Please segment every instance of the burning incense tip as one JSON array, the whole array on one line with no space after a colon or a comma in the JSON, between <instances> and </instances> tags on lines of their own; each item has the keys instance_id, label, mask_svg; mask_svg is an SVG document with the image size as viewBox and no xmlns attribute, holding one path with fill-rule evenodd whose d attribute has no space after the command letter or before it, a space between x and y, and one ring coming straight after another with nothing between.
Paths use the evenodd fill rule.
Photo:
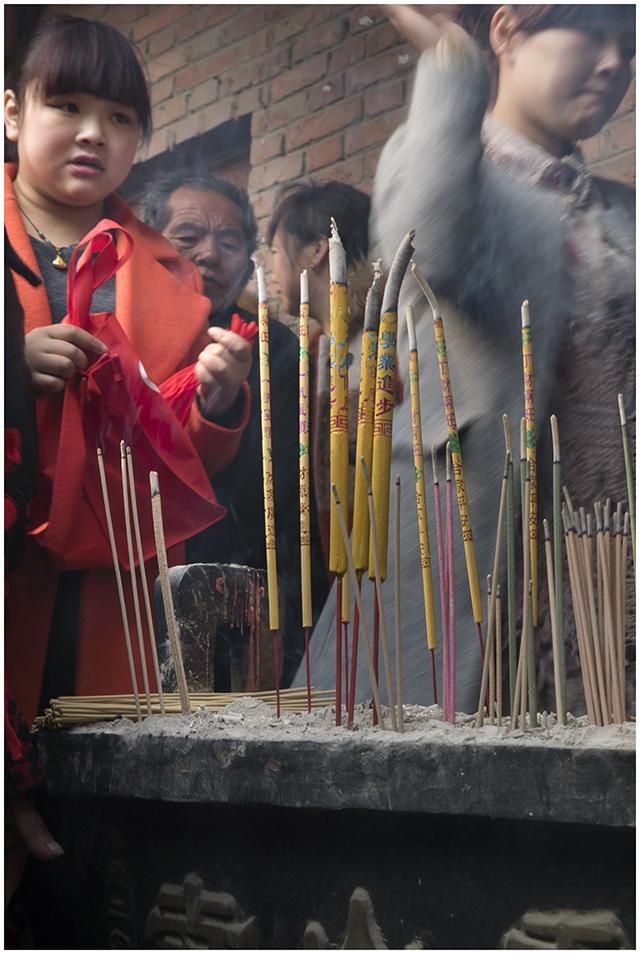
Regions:
<instances>
[{"instance_id":1,"label":"burning incense tip","mask_svg":"<svg viewBox=\"0 0 640 954\"><path fill-rule=\"evenodd\" d=\"M335 483L333 483L331 488L335 499L336 505L340 505L340 501L337 488Z\"/></svg>"},{"instance_id":2,"label":"burning incense tip","mask_svg":"<svg viewBox=\"0 0 640 954\"><path fill-rule=\"evenodd\" d=\"M433 481L434 485L438 485L439 483L437 471L437 457L435 445L431 445L431 454L433 477Z\"/></svg>"},{"instance_id":3,"label":"burning incense tip","mask_svg":"<svg viewBox=\"0 0 640 954\"><path fill-rule=\"evenodd\" d=\"M267 302L267 289L263 266L257 266L256 270L256 274L258 289L258 300L261 305Z\"/></svg>"},{"instance_id":4,"label":"burning incense tip","mask_svg":"<svg viewBox=\"0 0 640 954\"><path fill-rule=\"evenodd\" d=\"M450 442L447 442L445 452L445 465L446 481L451 481L451 453Z\"/></svg>"},{"instance_id":5,"label":"burning incense tip","mask_svg":"<svg viewBox=\"0 0 640 954\"><path fill-rule=\"evenodd\" d=\"M300 275L300 304L309 304L309 289L308 274L305 268Z\"/></svg>"},{"instance_id":6,"label":"burning incense tip","mask_svg":"<svg viewBox=\"0 0 640 954\"><path fill-rule=\"evenodd\" d=\"M551 541L551 535L548 521L545 517L543 520L543 528L545 541Z\"/></svg>"},{"instance_id":7,"label":"burning incense tip","mask_svg":"<svg viewBox=\"0 0 640 954\"><path fill-rule=\"evenodd\" d=\"M522 303L521 310L521 316L522 328L531 326L530 325L529 301L525 299Z\"/></svg>"},{"instance_id":8,"label":"burning incense tip","mask_svg":"<svg viewBox=\"0 0 640 954\"><path fill-rule=\"evenodd\" d=\"M621 427L626 427L626 417L623 396L620 392L617 397L618 401L620 420Z\"/></svg>"},{"instance_id":9,"label":"burning incense tip","mask_svg":"<svg viewBox=\"0 0 640 954\"><path fill-rule=\"evenodd\" d=\"M630 516L628 510L624 516L623 535L628 536L630 531Z\"/></svg>"},{"instance_id":10,"label":"burning incense tip","mask_svg":"<svg viewBox=\"0 0 640 954\"><path fill-rule=\"evenodd\" d=\"M433 321L438 320L441 316L438 302L434 293L423 274L414 260L411 260L410 265L412 273L428 302L432 311Z\"/></svg>"},{"instance_id":11,"label":"burning incense tip","mask_svg":"<svg viewBox=\"0 0 640 954\"><path fill-rule=\"evenodd\" d=\"M401 479L399 474L397 474L396 477L395 483L397 487L399 487L401 483Z\"/></svg>"},{"instance_id":12,"label":"burning incense tip","mask_svg":"<svg viewBox=\"0 0 640 954\"><path fill-rule=\"evenodd\" d=\"M125 442L121 439L120 446L120 454L122 459L126 459L126 447Z\"/></svg>"},{"instance_id":13,"label":"burning incense tip","mask_svg":"<svg viewBox=\"0 0 640 954\"><path fill-rule=\"evenodd\" d=\"M372 495L372 488L369 474L364 457L361 456L360 461L361 466L365 479L367 486L367 491L369 495Z\"/></svg>"},{"instance_id":14,"label":"burning incense tip","mask_svg":"<svg viewBox=\"0 0 640 954\"><path fill-rule=\"evenodd\" d=\"M152 470L149 474L150 487L151 491L151 496L154 497L160 493L158 477L158 473Z\"/></svg>"},{"instance_id":15,"label":"burning incense tip","mask_svg":"<svg viewBox=\"0 0 640 954\"><path fill-rule=\"evenodd\" d=\"M557 417L553 414L550 418L552 440L553 456L553 463L560 462L560 452L559 437Z\"/></svg>"},{"instance_id":16,"label":"burning incense tip","mask_svg":"<svg viewBox=\"0 0 640 954\"><path fill-rule=\"evenodd\" d=\"M103 455L102 449L101 448L97 448L97 457L100 459L102 459Z\"/></svg>"},{"instance_id":17,"label":"burning incense tip","mask_svg":"<svg viewBox=\"0 0 640 954\"><path fill-rule=\"evenodd\" d=\"M330 219L331 239L335 241L341 242L337 226L335 219L332 216Z\"/></svg>"},{"instance_id":18,"label":"burning incense tip","mask_svg":"<svg viewBox=\"0 0 640 954\"><path fill-rule=\"evenodd\" d=\"M505 447L508 454L511 455L512 451L511 436L510 432L509 419L508 415L504 412L502 416L504 435L505 443Z\"/></svg>"},{"instance_id":19,"label":"burning incense tip","mask_svg":"<svg viewBox=\"0 0 640 954\"><path fill-rule=\"evenodd\" d=\"M526 457L526 421L524 417L522 417L520 423L520 460L524 461Z\"/></svg>"},{"instance_id":20,"label":"burning incense tip","mask_svg":"<svg viewBox=\"0 0 640 954\"><path fill-rule=\"evenodd\" d=\"M380 279L382 275L383 270L382 265L382 259L377 259L371 263L373 270L373 280L374 282Z\"/></svg>"},{"instance_id":21,"label":"burning incense tip","mask_svg":"<svg viewBox=\"0 0 640 954\"><path fill-rule=\"evenodd\" d=\"M568 513L573 517L574 510L572 502L567 486L563 484L562 488L562 492L566 500Z\"/></svg>"}]
</instances>

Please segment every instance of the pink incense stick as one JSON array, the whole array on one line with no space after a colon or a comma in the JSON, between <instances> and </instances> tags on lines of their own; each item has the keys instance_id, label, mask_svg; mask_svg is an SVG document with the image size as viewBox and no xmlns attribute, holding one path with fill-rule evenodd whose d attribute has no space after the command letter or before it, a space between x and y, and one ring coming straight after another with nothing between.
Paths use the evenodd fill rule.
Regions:
<instances>
[{"instance_id":1,"label":"pink incense stick","mask_svg":"<svg viewBox=\"0 0 640 954\"><path fill-rule=\"evenodd\" d=\"M448 719L452 724L455 720L455 705L456 687L455 683L456 663L456 644L455 633L456 617L455 594L453 519L453 483L449 474L447 481L446 521L447 535L447 566L449 609L449 654Z\"/></svg>"},{"instance_id":2,"label":"pink incense stick","mask_svg":"<svg viewBox=\"0 0 640 954\"><path fill-rule=\"evenodd\" d=\"M374 597L373 620L373 666L376 680L379 685L379 607L378 603L377 590L374 590ZM378 714L374 706L373 715L373 725L378 725Z\"/></svg>"},{"instance_id":3,"label":"pink incense stick","mask_svg":"<svg viewBox=\"0 0 640 954\"><path fill-rule=\"evenodd\" d=\"M358 650L359 626L359 612L357 600L355 601L354 609L353 630L351 660L351 673L348 691L348 728L352 730L353 726L356 688L356 681ZM358 578L357 585L360 590L360 578Z\"/></svg>"},{"instance_id":4,"label":"pink incense stick","mask_svg":"<svg viewBox=\"0 0 640 954\"><path fill-rule=\"evenodd\" d=\"M448 646L448 608L447 575L445 560L442 519L440 487L437 472L436 448L432 445L431 451L432 461L437 545L438 553L440 598L443 647L442 657L443 661L442 682L442 699L443 717L447 719L448 694L449 653Z\"/></svg>"},{"instance_id":5,"label":"pink incense stick","mask_svg":"<svg viewBox=\"0 0 640 954\"><path fill-rule=\"evenodd\" d=\"M344 654L344 704L348 712L348 704L349 700L348 696L349 686L349 656L348 635L349 623L343 621Z\"/></svg>"}]
</instances>

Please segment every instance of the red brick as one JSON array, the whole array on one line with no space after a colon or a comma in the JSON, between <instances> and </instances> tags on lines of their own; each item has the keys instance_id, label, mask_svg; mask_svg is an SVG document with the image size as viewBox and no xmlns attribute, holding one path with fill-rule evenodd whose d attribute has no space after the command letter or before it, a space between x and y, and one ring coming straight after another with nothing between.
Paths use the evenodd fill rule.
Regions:
<instances>
[{"instance_id":1,"label":"red brick","mask_svg":"<svg viewBox=\"0 0 640 954\"><path fill-rule=\"evenodd\" d=\"M217 101L219 96L220 80L215 76L210 79L194 87L189 93L189 105L191 110L195 110L212 102Z\"/></svg>"},{"instance_id":2,"label":"red brick","mask_svg":"<svg viewBox=\"0 0 640 954\"><path fill-rule=\"evenodd\" d=\"M345 84L343 75L328 78L318 84L307 91L306 95L307 99L307 108L311 112L324 107L344 97L344 92Z\"/></svg>"},{"instance_id":3,"label":"red brick","mask_svg":"<svg viewBox=\"0 0 640 954\"><path fill-rule=\"evenodd\" d=\"M303 153L299 151L271 161L252 169L250 184L252 191L258 191L280 183L284 183L299 178L303 171Z\"/></svg>"},{"instance_id":4,"label":"red brick","mask_svg":"<svg viewBox=\"0 0 640 954\"><path fill-rule=\"evenodd\" d=\"M190 63L196 63L205 57L211 56L223 46L221 42L222 30L219 24L207 30L199 31L197 36L187 44L187 58Z\"/></svg>"},{"instance_id":5,"label":"red brick","mask_svg":"<svg viewBox=\"0 0 640 954\"><path fill-rule=\"evenodd\" d=\"M231 44L244 39L266 26L273 24L278 18L281 10L269 4L257 5L252 5L245 8L243 12L224 22L221 32L223 44Z\"/></svg>"},{"instance_id":6,"label":"red brick","mask_svg":"<svg viewBox=\"0 0 640 954\"><path fill-rule=\"evenodd\" d=\"M150 82L154 83L165 76L178 70L185 65L186 60L184 47L167 51L156 58L149 61L147 66Z\"/></svg>"},{"instance_id":7,"label":"red brick","mask_svg":"<svg viewBox=\"0 0 640 954\"><path fill-rule=\"evenodd\" d=\"M194 35L231 18L237 10L237 5L222 5L210 4L197 7L192 15L182 17L177 25L177 40L183 41Z\"/></svg>"},{"instance_id":8,"label":"red brick","mask_svg":"<svg viewBox=\"0 0 640 954\"><path fill-rule=\"evenodd\" d=\"M155 108L153 112L154 128L159 129L185 116L187 109L186 96L184 95L175 96L167 100Z\"/></svg>"},{"instance_id":9,"label":"red brick","mask_svg":"<svg viewBox=\"0 0 640 954\"><path fill-rule=\"evenodd\" d=\"M347 91L351 93L369 86L384 79L407 71L416 60L417 54L410 52L405 45L386 52L353 68L347 75ZM399 62L399 58L403 58L408 54L406 62Z\"/></svg>"},{"instance_id":10,"label":"red brick","mask_svg":"<svg viewBox=\"0 0 640 954\"><path fill-rule=\"evenodd\" d=\"M168 127L169 147L192 138L202 132L203 128L202 122L203 116L203 111L190 114L172 125Z\"/></svg>"},{"instance_id":11,"label":"red brick","mask_svg":"<svg viewBox=\"0 0 640 954\"><path fill-rule=\"evenodd\" d=\"M273 30L267 29L245 40L236 47L240 52L240 58L242 62L249 62L259 57L273 48Z\"/></svg>"},{"instance_id":12,"label":"red brick","mask_svg":"<svg viewBox=\"0 0 640 954\"><path fill-rule=\"evenodd\" d=\"M219 75L232 67L236 62L236 55L233 49L229 48L217 52L210 56L180 71L175 77L175 88L176 92L189 89L211 78Z\"/></svg>"},{"instance_id":13,"label":"red brick","mask_svg":"<svg viewBox=\"0 0 640 954\"><path fill-rule=\"evenodd\" d=\"M337 136L318 142L311 144L306 151L306 171L310 173L330 164L337 162L343 159L343 151L342 136Z\"/></svg>"},{"instance_id":14,"label":"red brick","mask_svg":"<svg viewBox=\"0 0 640 954\"><path fill-rule=\"evenodd\" d=\"M386 21L370 29L366 34L367 56L372 57L385 50L401 44L402 40L397 32L390 22Z\"/></svg>"},{"instance_id":15,"label":"red brick","mask_svg":"<svg viewBox=\"0 0 640 954\"><path fill-rule=\"evenodd\" d=\"M147 43L147 55L151 57L159 55L172 47L175 41L175 25L172 25L166 29L156 33L149 37Z\"/></svg>"},{"instance_id":16,"label":"red brick","mask_svg":"<svg viewBox=\"0 0 640 954\"><path fill-rule=\"evenodd\" d=\"M629 152L610 158L591 167L595 175L620 181L632 187L635 187L635 149Z\"/></svg>"},{"instance_id":17,"label":"red brick","mask_svg":"<svg viewBox=\"0 0 640 954\"><path fill-rule=\"evenodd\" d=\"M353 129L348 131L345 136L345 151L347 155L351 155L362 150L386 141L404 117L404 109L399 109L362 123Z\"/></svg>"},{"instance_id":18,"label":"red brick","mask_svg":"<svg viewBox=\"0 0 640 954\"><path fill-rule=\"evenodd\" d=\"M200 119L200 125L199 132L207 132L213 129L232 118L232 104L230 100L214 103L200 110L197 114Z\"/></svg>"},{"instance_id":19,"label":"red brick","mask_svg":"<svg viewBox=\"0 0 640 954\"><path fill-rule=\"evenodd\" d=\"M359 5L354 9L350 19L350 30L351 34L370 30L378 23L384 23L386 20L384 13L377 11L374 6Z\"/></svg>"},{"instance_id":20,"label":"red brick","mask_svg":"<svg viewBox=\"0 0 640 954\"><path fill-rule=\"evenodd\" d=\"M281 15L275 28L275 41L278 45L299 34L314 21L315 8L310 5L296 5L285 8L286 12L283 16Z\"/></svg>"},{"instance_id":21,"label":"red brick","mask_svg":"<svg viewBox=\"0 0 640 954\"><path fill-rule=\"evenodd\" d=\"M330 47L333 47L341 42L347 34L348 28L348 19L343 17L331 18L326 24L307 31L294 41L292 48L292 62L296 63Z\"/></svg>"},{"instance_id":22,"label":"red brick","mask_svg":"<svg viewBox=\"0 0 640 954\"><path fill-rule=\"evenodd\" d=\"M265 226L259 230L263 236L266 231L266 223L271 214L280 188L277 187L259 192L255 197L252 197L252 206L257 220L262 220Z\"/></svg>"},{"instance_id":23,"label":"red brick","mask_svg":"<svg viewBox=\"0 0 640 954\"><path fill-rule=\"evenodd\" d=\"M166 127L153 133L153 134L148 144L142 148L138 161L145 161L165 151L169 147L168 138L168 130Z\"/></svg>"},{"instance_id":24,"label":"red brick","mask_svg":"<svg viewBox=\"0 0 640 954\"><path fill-rule=\"evenodd\" d=\"M105 20L113 25L122 26L120 25L131 24L136 20L146 15L155 8L150 5L130 4L120 4L116 5L110 5L103 9L104 13L100 14L100 18ZM79 16L89 18L97 18L99 8L93 5L88 5L84 6L74 6L73 14ZM64 12L68 12L68 5L64 10ZM58 12L63 12L61 8Z\"/></svg>"},{"instance_id":25,"label":"red brick","mask_svg":"<svg viewBox=\"0 0 640 954\"><path fill-rule=\"evenodd\" d=\"M375 176L382 148L379 147L368 151L364 155L364 177L367 178L373 179Z\"/></svg>"},{"instance_id":26,"label":"red brick","mask_svg":"<svg viewBox=\"0 0 640 954\"><path fill-rule=\"evenodd\" d=\"M150 95L152 106L156 105L172 95L173 87L173 77L169 76L151 85L150 91Z\"/></svg>"},{"instance_id":27,"label":"red brick","mask_svg":"<svg viewBox=\"0 0 640 954\"><path fill-rule=\"evenodd\" d=\"M162 4L153 7L153 12L135 21L133 28L133 38L138 41L173 23L182 16L189 12L189 8L178 4Z\"/></svg>"},{"instance_id":28,"label":"red brick","mask_svg":"<svg viewBox=\"0 0 640 954\"><path fill-rule=\"evenodd\" d=\"M374 116L382 112L388 111L398 107L404 104L404 80L399 80L389 83L380 85L367 91L364 98L366 116Z\"/></svg>"},{"instance_id":29,"label":"red brick","mask_svg":"<svg viewBox=\"0 0 640 954\"><path fill-rule=\"evenodd\" d=\"M258 59L251 63L242 64L227 76L223 77L223 90L235 93L252 85L263 84L273 77L283 73L289 66L289 50L285 48L275 50Z\"/></svg>"},{"instance_id":30,"label":"red brick","mask_svg":"<svg viewBox=\"0 0 640 954\"><path fill-rule=\"evenodd\" d=\"M362 181L364 164L362 156L358 156L325 170L325 175L329 178L351 185L356 186Z\"/></svg>"},{"instance_id":31,"label":"red brick","mask_svg":"<svg viewBox=\"0 0 640 954\"><path fill-rule=\"evenodd\" d=\"M254 115L252 125L252 136L261 135L268 131L272 131L293 122L304 114L306 110L306 95L303 91L283 100L262 113Z\"/></svg>"},{"instance_id":32,"label":"red brick","mask_svg":"<svg viewBox=\"0 0 640 954\"><path fill-rule=\"evenodd\" d=\"M360 35L359 36L351 37L330 52L329 75L339 72L364 59L365 55L365 41L364 36Z\"/></svg>"},{"instance_id":33,"label":"red brick","mask_svg":"<svg viewBox=\"0 0 640 954\"><path fill-rule=\"evenodd\" d=\"M254 166L276 157L284 154L284 133L278 132L261 138L252 140L251 155L251 162Z\"/></svg>"},{"instance_id":34,"label":"red brick","mask_svg":"<svg viewBox=\"0 0 640 954\"><path fill-rule=\"evenodd\" d=\"M344 100L320 112L316 113L296 124L286 131L286 147L287 151L304 145L318 139L322 139L332 133L343 129L361 117L362 103L358 96L349 100Z\"/></svg>"},{"instance_id":35,"label":"red brick","mask_svg":"<svg viewBox=\"0 0 640 954\"><path fill-rule=\"evenodd\" d=\"M308 86L322 78L326 74L328 57L325 52L304 62L298 66L284 73L275 80L271 87L272 103L278 102L293 93Z\"/></svg>"},{"instance_id":36,"label":"red brick","mask_svg":"<svg viewBox=\"0 0 640 954\"><path fill-rule=\"evenodd\" d=\"M263 109L263 89L260 87L252 87L238 93L232 98L231 107L231 114L233 118L248 114L252 115Z\"/></svg>"},{"instance_id":37,"label":"red brick","mask_svg":"<svg viewBox=\"0 0 640 954\"><path fill-rule=\"evenodd\" d=\"M610 154L615 154L623 152L630 149L635 149L636 142L635 131L635 114L628 114L609 123L607 129L607 137Z\"/></svg>"}]
</instances>

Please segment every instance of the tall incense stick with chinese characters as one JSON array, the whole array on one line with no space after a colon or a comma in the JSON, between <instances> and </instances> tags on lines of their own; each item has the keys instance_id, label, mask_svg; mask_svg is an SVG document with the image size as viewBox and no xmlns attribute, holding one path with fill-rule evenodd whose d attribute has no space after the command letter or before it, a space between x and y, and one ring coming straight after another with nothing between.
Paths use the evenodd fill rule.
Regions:
<instances>
[{"instance_id":1,"label":"tall incense stick with chinese characters","mask_svg":"<svg viewBox=\"0 0 640 954\"><path fill-rule=\"evenodd\" d=\"M305 656L308 711L311 712L311 694L309 648L309 635L313 624L312 616L311 563L310 551L311 547L309 497L310 480L309 429L309 390L310 386L309 367L309 292L307 271L303 270L300 276L299 370L299 480L300 514L301 582L302 625L305 639Z\"/></svg>"},{"instance_id":2,"label":"tall incense stick with chinese characters","mask_svg":"<svg viewBox=\"0 0 640 954\"><path fill-rule=\"evenodd\" d=\"M435 676L435 651L437 644L435 603L433 589L432 564L428 528L425 487L419 380L419 363L412 306L408 305L406 309L406 319L409 344L409 372L412 430L412 443L415 477L416 508L417 512L419 541L421 563L427 644L431 654L434 703L437 702L437 686Z\"/></svg>"},{"instance_id":3,"label":"tall incense stick with chinese characters","mask_svg":"<svg viewBox=\"0 0 640 954\"><path fill-rule=\"evenodd\" d=\"M356 462L362 457L370 470L373 446L373 430L378 334L381 300L381 287L382 273L380 260L373 263L374 277L366 297L363 332L362 336L356 447ZM362 576L368 565L369 541L369 518L367 500L367 492L362 469L355 467L353 527L352 536L353 557L358 589L360 588ZM354 610L350 681L348 693L348 727L353 728L358 652L359 622L358 600Z\"/></svg>"},{"instance_id":4,"label":"tall incense stick with chinese characters","mask_svg":"<svg viewBox=\"0 0 640 954\"><path fill-rule=\"evenodd\" d=\"M262 444L264 511L265 523L265 543L269 616L269 627L273 634L274 644L274 662L277 708L277 715L280 716L280 666L278 650L279 631L280 627L277 569L274 489L272 465L272 446L269 343L267 290L263 267L257 266L256 273L258 288L259 360L261 407L261 422Z\"/></svg>"},{"instance_id":5,"label":"tall incense stick with chinese characters","mask_svg":"<svg viewBox=\"0 0 640 954\"><path fill-rule=\"evenodd\" d=\"M348 308L346 254L338 233L335 221L331 218L331 235L329 241L330 301L330 482L336 485L339 499L348 502L348 363L347 359L348 337ZM342 697L342 654L343 578L347 568L346 550L340 531L334 498L330 502L330 547L329 570L337 576L336 597L336 725L341 725Z\"/></svg>"},{"instance_id":6,"label":"tall incense stick with chinese characters","mask_svg":"<svg viewBox=\"0 0 640 954\"><path fill-rule=\"evenodd\" d=\"M415 279L429 303L432 312L442 396L448 430L458 506L473 616L477 628L482 659L484 655L482 631L483 613L482 601L479 587L472 528L462 461L462 457L447 358L446 343L443 324L439 306L434 294L416 263L412 261L411 269Z\"/></svg>"},{"instance_id":7,"label":"tall incense stick with chinese characters","mask_svg":"<svg viewBox=\"0 0 640 954\"><path fill-rule=\"evenodd\" d=\"M529 463L530 487L530 501L528 534L529 538L532 591L532 602L531 609L533 625L537 627L537 603L538 581L537 546L537 480L535 422L534 374L532 339L529 303L526 299L521 306L522 349L524 397L524 413L526 424L526 459Z\"/></svg>"}]
</instances>

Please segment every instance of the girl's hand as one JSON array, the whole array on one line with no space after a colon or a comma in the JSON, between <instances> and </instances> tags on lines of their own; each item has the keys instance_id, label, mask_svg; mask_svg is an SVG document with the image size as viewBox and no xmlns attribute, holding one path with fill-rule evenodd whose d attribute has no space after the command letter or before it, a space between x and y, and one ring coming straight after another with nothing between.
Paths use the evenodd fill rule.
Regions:
<instances>
[{"instance_id":1,"label":"girl's hand","mask_svg":"<svg viewBox=\"0 0 640 954\"><path fill-rule=\"evenodd\" d=\"M381 4L382 8L390 21L398 32L402 36L418 51L422 52L435 46L443 34L454 36L466 36L465 31L454 21L460 7L453 5L420 5L420 12L411 5L401 5Z\"/></svg>"},{"instance_id":2,"label":"girl's hand","mask_svg":"<svg viewBox=\"0 0 640 954\"><path fill-rule=\"evenodd\" d=\"M223 328L215 326L209 329L208 333L212 341L200 354L195 369L195 374L199 384L198 393L201 401L202 411L207 418L213 418L222 414L231 407L250 371L252 356L252 345L238 334Z\"/></svg>"},{"instance_id":3,"label":"girl's hand","mask_svg":"<svg viewBox=\"0 0 640 954\"><path fill-rule=\"evenodd\" d=\"M78 370L87 368L88 364L87 352L101 355L108 350L104 344L81 328L71 325L58 324L34 329L25 336L25 359L31 371L34 387L41 392L53 394L63 391L67 380Z\"/></svg>"}]
</instances>

